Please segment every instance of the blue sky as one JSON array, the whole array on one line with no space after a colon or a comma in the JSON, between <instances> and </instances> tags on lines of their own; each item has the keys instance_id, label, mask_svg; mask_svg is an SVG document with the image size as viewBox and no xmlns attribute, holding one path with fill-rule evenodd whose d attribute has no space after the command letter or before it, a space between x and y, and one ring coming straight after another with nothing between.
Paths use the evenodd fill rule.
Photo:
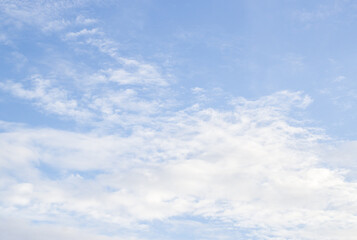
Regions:
<instances>
[{"instance_id":1,"label":"blue sky","mask_svg":"<svg viewBox=\"0 0 357 240\"><path fill-rule=\"evenodd\" d=\"M353 1L306 1L284 0L260 1L161 1L157 0L107 1L84 0L62 1L14 1L0 0L0 200L0 236L4 239L91 239L115 240L126 239L140 240L161 239L351 239L357 234L356 131L357 86L355 76L357 4Z\"/></svg>"}]
</instances>

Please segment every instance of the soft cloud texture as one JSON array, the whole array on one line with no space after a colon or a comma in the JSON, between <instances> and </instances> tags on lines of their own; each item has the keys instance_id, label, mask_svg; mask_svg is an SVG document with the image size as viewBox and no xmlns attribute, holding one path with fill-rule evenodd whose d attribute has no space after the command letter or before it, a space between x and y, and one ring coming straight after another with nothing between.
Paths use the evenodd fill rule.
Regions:
<instances>
[{"instance_id":1,"label":"soft cloud texture","mask_svg":"<svg viewBox=\"0 0 357 240\"><path fill-rule=\"evenodd\" d=\"M356 140L335 140L304 115L315 101L310 91L280 90L299 88L293 85L274 91L274 81L268 82L271 71L259 71L260 66L269 64L256 55L261 49L251 46L252 52L245 53L240 45L252 38L249 34L245 38L220 39L213 25L200 30L199 21L195 31L182 27L182 31L173 30L175 42L168 42L169 30L162 36L155 23L165 20L153 18L150 26L138 19L145 19L145 11L124 1L103 3L96 1L0 1L0 28L6 30L0 36L1 46L10 63L5 67L0 80L1 104L20 102L29 115L44 119L45 124L31 125L23 113L18 121L0 120L0 239L64 239L134 240L167 239L353 239L357 234ZM233 77L239 89L265 92L258 97L240 97L209 83L211 68L224 70L217 81L223 81L229 71L240 65L255 73L253 77L243 71ZM214 59L216 64L209 64L196 72L207 72L201 85L182 76L197 75L187 72L196 64L181 69L183 85L171 73L172 61L180 65L185 60L184 53L192 51L192 59ZM346 5L336 3L311 9L288 12L305 23L316 23L340 14ZM309 58L297 51L287 50L283 53L273 54L282 66L296 75L310 68ZM318 92L340 99L347 94L352 106L356 98L353 86L346 92L348 77L339 73L334 75L329 86ZM258 72L262 72L270 88L263 91L253 79L259 78ZM178 40L183 41L194 37L193 45L175 49ZM221 55L217 56L206 50L207 46L219 47ZM231 63L227 49L240 51ZM108 5L120 10L107 19ZM140 42L144 42L146 55L140 53ZM85 7L94 4L99 15ZM145 30L156 35L148 41ZM137 28L121 32L128 24ZM71 127L58 127L65 120ZM45 122L49 115L55 123ZM208 35L216 35L206 42ZM263 43L274 49L274 44ZM10 105L5 109L11 114Z\"/></svg>"},{"instance_id":2,"label":"soft cloud texture","mask_svg":"<svg viewBox=\"0 0 357 240\"><path fill-rule=\"evenodd\" d=\"M70 116L77 119L84 119L89 117L91 115L87 111L79 109L77 101L73 99L70 99L66 90L58 88L51 86L51 81L41 78L41 76L31 76L30 80L31 88L25 88L22 83L17 83L10 81L4 83L0 83L0 88L11 93L17 97L22 98L28 100L32 100L40 107L49 112L54 113L61 115Z\"/></svg>"},{"instance_id":3,"label":"soft cloud texture","mask_svg":"<svg viewBox=\"0 0 357 240\"><path fill-rule=\"evenodd\" d=\"M150 227L153 220L164 221L171 218L188 215L231 222L232 226L246 229L248 236L264 239L271 235L274 239L283 238L313 239L323 236L335 239L342 234L353 235L356 231L355 205L357 187L355 183L344 180L343 171L322 167L323 160L318 153L320 146L317 140L325 138L318 131L301 126L287 116L290 109L306 105L307 97L299 93L283 92L255 101L240 99L240 104L228 111L192 108L177 112L170 116L157 119L157 128L136 128L128 137L115 134L77 133L47 129L35 129L19 128L1 133L2 183L1 203L3 210L12 214L23 216L29 220L63 222L68 218L77 219L83 217L91 222L98 222L98 226L107 223L132 231L140 225Z\"/></svg>"}]
</instances>

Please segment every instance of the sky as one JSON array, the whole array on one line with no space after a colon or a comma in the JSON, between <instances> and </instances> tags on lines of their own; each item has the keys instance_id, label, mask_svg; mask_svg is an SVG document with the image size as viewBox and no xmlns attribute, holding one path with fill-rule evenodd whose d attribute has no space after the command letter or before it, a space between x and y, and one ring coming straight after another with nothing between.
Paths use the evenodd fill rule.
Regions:
<instances>
[{"instance_id":1,"label":"sky","mask_svg":"<svg viewBox=\"0 0 357 240\"><path fill-rule=\"evenodd\" d=\"M12 240L72 240L77 239L100 240L161 240L311 239L335 240L354 239L357 234L357 117L356 45L357 2L347 0L272 0L268 1L246 0L195 0L191 1L163 0L0 0L0 238Z\"/></svg>"}]
</instances>

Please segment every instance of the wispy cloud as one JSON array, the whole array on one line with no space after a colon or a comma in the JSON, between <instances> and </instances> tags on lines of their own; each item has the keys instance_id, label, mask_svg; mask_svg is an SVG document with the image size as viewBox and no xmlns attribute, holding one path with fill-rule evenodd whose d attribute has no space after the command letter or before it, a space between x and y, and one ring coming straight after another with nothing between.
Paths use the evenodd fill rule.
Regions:
<instances>
[{"instance_id":1,"label":"wispy cloud","mask_svg":"<svg viewBox=\"0 0 357 240\"><path fill-rule=\"evenodd\" d=\"M346 1L333 1L332 3L328 3L323 5L319 5L315 10L316 11L300 11L295 13L298 18L302 21L304 22L308 22L320 20L323 20L339 13L342 11L343 7L346 3Z\"/></svg>"},{"instance_id":2,"label":"wispy cloud","mask_svg":"<svg viewBox=\"0 0 357 240\"><path fill-rule=\"evenodd\" d=\"M27 100L46 113L54 114L74 120L82 124L91 125L99 123L104 125L109 124L121 125L134 124L141 121L149 121L144 117L157 113L163 109L172 101L168 97L165 104L165 96L161 94L160 84L166 83L162 80L160 75L149 65L145 65L137 64L139 69L129 73L122 69L114 71L108 70L99 75L95 74L88 77L91 82L89 86L83 89L73 89L71 91L65 87L60 85L53 79L45 79L39 75L35 75L26 80L22 83L10 81L0 83L0 89L10 93L15 97ZM127 87L111 89L112 82L122 85L132 85ZM159 87L155 85L159 81ZM104 73L109 73L109 75L104 75ZM72 91L76 92L75 96ZM156 90L156 93L151 92Z\"/></svg>"},{"instance_id":3,"label":"wispy cloud","mask_svg":"<svg viewBox=\"0 0 357 240\"><path fill-rule=\"evenodd\" d=\"M64 11L72 10L94 1L87 0L66 1L68 0L53 2L55 1L43 1L13 0L15 1L2 0L0 3L1 10L4 20L2 24L11 24L19 28L28 25L32 25L37 27L44 31L60 31L73 24L84 25L89 25L94 23L97 21L92 18L87 18L81 14L74 19L66 19L64 15Z\"/></svg>"},{"instance_id":4,"label":"wispy cloud","mask_svg":"<svg viewBox=\"0 0 357 240\"><path fill-rule=\"evenodd\" d=\"M130 70L120 69L110 69L103 71L107 76L107 80L118 83L122 85L159 85L163 86L167 85L167 83L155 67L149 64L141 63L134 61L127 65Z\"/></svg>"},{"instance_id":5,"label":"wispy cloud","mask_svg":"<svg viewBox=\"0 0 357 240\"><path fill-rule=\"evenodd\" d=\"M97 31L99 30L95 28L89 30L85 28L86 29L83 29L78 32L70 32L66 34L66 37L69 38L74 38L79 37L84 35L88 35L99 34L101 33Z\"/></svg>"},{"instance_id":6,"label":"wispy cloud","mask_svg":"<svg viewBox=\"0 0 357 240\"><path fill-rule=\"evenodd\" d=\"M12 44L11 40L7 37L8 36L3 33L0 33L0 43L4 44L5 45L12 45Z\"/></svg>"},{"instance_id":7,"label":"wispy cloud","mask_svg":"<svg viewBox=\"0 0 357 240\"><path fill-rule=\"evenodd\" d=\"M77 16L75 21L77 24L88 25L94 24L98 22L98 20L93 18L87 18L81 15L80 15L78 16Z\"/></svg>"},{"instance_id":8,"label":"wispy cloud","mask_svg":"<svg viewBox=\"0 0 357 240\"><path fill-rule=\"evenodd\" d=\"M29 100L33 100L35 104L47 111L51 113L72 117L76 119L85 119L89 117L91 113L79 109L78 103L75 99L70 99L67 92L63 89L58 88L51 86L51 81L41 78L41 76L32 76L30 79L31 88L27 88L22 84L9 81L0 84L0 88L11 93L17 97Z\"/></svg>"}]
</instances>

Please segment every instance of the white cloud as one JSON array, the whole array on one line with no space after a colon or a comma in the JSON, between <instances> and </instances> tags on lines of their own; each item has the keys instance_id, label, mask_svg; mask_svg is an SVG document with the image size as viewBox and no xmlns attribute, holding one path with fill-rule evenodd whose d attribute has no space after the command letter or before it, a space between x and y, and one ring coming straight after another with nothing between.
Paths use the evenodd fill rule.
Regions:
<instances>
[{"instance_id":1,"label":"white cloud","mask_svg":"<svg viewBox=\"0 0 357 240\"><path fill-rule=\"evenodd\" d=\"M85 25L90 25L96 23L97 23L98 20L93 18L87 18L81 15L80 15L76 17L76 24Z\"/></svg>"},{"instance_id":2,"label":"white cloud","mask_svg":"<svg viewBox=\"0 0 357 240\"><path fill-rule=\"evenodd\" d=\"M34 24L44 31L61 31L74 23L81 31L66 30L68 43L96 47L98 51L111 59L90 75L54 64L58 71L34 76L25 81L19 82L9 81L0 83L0 88L17 97L27 100L47 112L73 118L85 126L95 126L93 132L76 132L26 127L22 125L0 122L0 210L3 217L0 226L0 239L136 239L132 236L144 236L158 223L174 222L176 217L186 224L197 223L207 229L211 220L237 231L247 232L247 238L268 239L351 239L357 234L357 188L354 178L355 142L346 142L334 147L318 140L327 138L318 130L304 126L302 121L290 117L290 112L306 108L313 100L300 92L283 91L253 101L242 98L233 99L229 110L200 107L201 102L209 99L209 92L199 88L192 89L199 101L186 109L166 111L166 107L173 98L162 94L162 89L169 91L169 78L154 64L123 57L118 52L120 44L107 37L100 28L87 27L97 21L80 15L73 22L61 18L60 10L78 4L82 1L66 2L39 2L1 1L2 13L19 27L25 24ZM303 21L326 18L336 13L323 9L317 15L306 13L299 15ZM294 67L301 67L301 58L289 55L286 59ZM57 76L75 80L71 86L60 85L60 80L54 80ZM0 41L8 44L8 36L0 35ZM102 236L103 232L112 232L111 236ZM212 239L219 238L215 231ZM154 237L142 237L148 239L158 239Z\"/></svg>"},{"instance_id":3,"label":"white cloud","mask_svg":"<svg viewBox=\"0 0 357 240\"><path fill-rule=\"evenodd\" d=\"M288 118L289 108L305 106L307 97L299 93L282 92L254 101L240 99L236 110L223 110L190 108L165 117L161 116L151 120L157 125L149 127L133 127L130 135L89 133L77 133L47 129L32 129L20 128L1 133L1 165L6 171L1 174L2 182L7 182L2 188L1 206L6 211L26 218L58 222L70 218L74 219L74 225L93 221L100 228L95 231L102 231L105 224L114 224L117 229L124 228L131 231L144 222L150 229L150 221L157 220L162 221L181 216L197 216L227 222L232 226L242 228L261 239L269 238L280 239L298 238L303 239L346 239L356 233L357 220L356 215L357 184L345 180L342 170L322 166L325 160L317 153L322 146L317 140L325 137L312 129L297 125Z\"/></svg>"},{"instance_id":4,"label":"white cloud","mask_svg":"<svg viewBox=\"0 0 357 240\"><path fill-rule=\"evenodd\" d=\"M89 231L84 230L71 227L51 225L52 224L36 224L27 222L22 219L16 218L0 218L0 238L2 239L17 240L21 239L34 240L49 240L47 239L56 240L76 240L80 239L97 240L138 240L137 238L131 237L126 236L125 238L105 236L93 233Z\"/></svg>"},{"instance_id":5,"label":"white cloud","mask_svg":"<svg viewBox=\"0 0 357 240\"><path fill-rule=\"evenodd\" d=\"M322 149L321 154L323 158L326 165L333 168L338 168L343 170L348 178L355 182L357 175L357 165L356 161L357 157L357 141L342 141L335 144Z\"/></svg>"},{"instance_id":6,"label":"white cloud","mask_svg":"<svg viewBox=\"0 0 357 240\"><path fill-rule=\"evenodd\" d=\"M97 28L94 28L89 30L85 28L86 29L83 29L78 32L70 32L66 34L66 38L70 39L71 38L76 38L80 36L85 36L89 35L100 34L100 33Z\"/></svg>"},{"instance_id":7,"label":"white cloud","mask_svg":"<svg viewBox=\"0 0 357 240\"><path fill-rule=\"evenodd\" d=\"M116 70L103 70L96 74L87 77L82 76L78 73L59 65L59 69L63 69L59 74L66 74L73 78L78 78L77 83L72 85L71 91L68 91L69 87L59 86L58 81L51 79L45 79L39 75L34 75L21 83L10 81L0 83L0 89L7 92L11 93L13 96L27 100L47 113L63 116L88 125L106 124L125 125L136 124L143 121L150 121L147 117L160 111L170 104L170 99L165 99L166 97L161 88L167 84L160 74L153 66L136 62L128 72L123 67ZM83 78L87 82L84 88L81 83ZM112 87L113 82L123 87ZM70 93L75 91L76 95Z\"/></svg>"},{"instance_id":8,"label":"white cloud","mask_svg":"<svg viewBox=\"0 0 357 240\"><path fill-rule=\"evenodd\" d=\"M102 37L100 38L90 38L86 39L86 43L93 46L97 47L99 51L103 53L108 55L113 58L117 58L117 54L118 48L117 44L113 41L107 38Z\"/></svg>"},{"instance_id":9,"label":"white cloud","mask_svg":"<svg viewBox=\"0 0 357 240\"><path fill-rule=\"evenodd\" d=\"M205 91L205 90L199 87L195 87L191 89L192 92L196 94L199 94Z\"/></svg>"},{"instance_id":10,"label":"white cloud","mask_svg":"<svg viewBox=\"0 0 357 240\"><path fill-rule=\"evenodd\" d=\"M101 122L118 125L127 125L134 124L145 121L150 121L147 116L158 113L158 111L174 101L165 97L162 90L168 87L169 75L162 73L161 69L153 64L128 58L121 56L117 53L117 43L107 38L97 27L89 30L85 28L78 32L67 32L66 37L62 40L74 40L72 43L81 45L84 43L94 46L101 52L109 56L110 58L109 62L116 67L106 68L100 69L94 73L88 75L87 68L83 71L78 71L79 68L74 68L72 63L66 60L53 58L45 61L51 71L42 75L50 77L43 77L40 75L35 75L30 77L26 84L10 81L4 82L0 84L1 89L9 92L17 97L29 100L46 112L68 117L82 123L85 122L89 125L96 125ZM68 83L66 79L74 79L73 83ZM76 41L80 35L84 39ZM68 85L61 84L61 81ZM113 89L113 84L117 84ZM74 95L69 93L77 93Z\"/></svg>"},{"instance_id":11,"label":"white cloud","mask_svg":"<svg viewBox=\"0 0 357 240\"><path fill-rule=\"evenodd\" d=\"M108 75L108 80L118 83L122 85L156 85L163 86L167 85L167 83L155 67L149 64L135 62L129 65L128 70L122 69L109 69L104 72Z\"/></svg>"},{"instance_id":12,"label":"white cloud","mask_svg":"<svg viewBox=\"0 0 357 240\"><path fill-rule=\"evenodd\" d=\"M59 20L53 20L46 23L44 25L42 29L44 31L60 31L71 25L71 22L67 20L61 19Z\"/></svg>"},{"instance_id":13,"label":"white cloud","mask_svg":"<svg viewBox=\"0 0 357 240\"><path fill-rule=\"evenodd\" d=\"M63 14L64 10L72 9L77 7L82 6L86 3L91 2L91 1L82 0L70 1L65 0L61 1L52 1L12 0L2 0L0 2L1 10L5 15L13 21L17 21L23 24L31 24L36 25L41 27L46 27L50 21L63 21L57 19ZM79 21L85 21L85 19L79 17Z\"/></svg>"},{"instance_id":14,"label":"white cloud","mask_svg":"<svg viewBox=\"0 0 357 240\"><path fill-rule=\"evenodd\" d=\"M63 89L53 87L51 81L41 78L41 76L34 75L30 79L30 83L32 86L32 88L27 88L22 84L9 81L0 84L0 88L13 94L13 95L23 99L34 100L36 104L47 111L51 113L55 113L60 115L69 116L79 120L86 119L90 117L90 113L83 110L79 108L77 101L69 98L68 93Z\"/></svg>"}]
</instances>

